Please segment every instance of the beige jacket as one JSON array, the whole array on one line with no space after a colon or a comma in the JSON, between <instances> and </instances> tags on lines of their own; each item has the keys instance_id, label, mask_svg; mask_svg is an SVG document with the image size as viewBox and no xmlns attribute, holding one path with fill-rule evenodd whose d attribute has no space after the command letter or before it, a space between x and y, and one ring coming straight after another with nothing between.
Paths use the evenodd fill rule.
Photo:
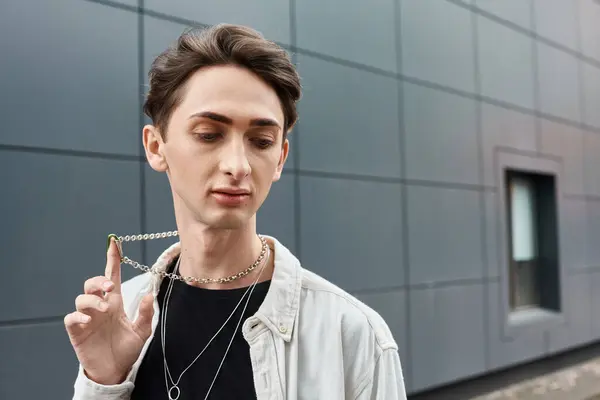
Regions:
<instances>
[{"instance_id":1,"label":"beige jacket","mask_svg":"<svg viewBox=\"0 0 600 400\"><path fill-rule=\"evenodd\" d=\"M271 237L275 245L275 266L270 288L263 303L256 314L246 320L242 327L243 336L249 344L255 385L258 400L343 400L403 400L407 398L397 345L387 325L378 313L338 287L302 267L296 257L276 239ZM155 300L151 335L125 381L121 384L109 386L100 385L87 379L81 368L75 382L73 400L128 400L134 387L136 374L159 321L159 307ZM146 273L123 283L122 288L125 310L129 318L135 318L141 298L151 290L156 294L162 281L155 275ZM159 257L153 268L163 271L180 251L180 243L175 243Z\"/></svg>"}]
</instances>

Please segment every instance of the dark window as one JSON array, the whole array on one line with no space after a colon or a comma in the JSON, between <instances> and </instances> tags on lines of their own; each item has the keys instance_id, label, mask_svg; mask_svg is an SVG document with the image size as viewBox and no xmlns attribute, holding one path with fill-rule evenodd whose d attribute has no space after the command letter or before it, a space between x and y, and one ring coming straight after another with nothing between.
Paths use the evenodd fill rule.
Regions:
<instances>
[{"instance_id":1,"label":"dark window","mask_svg":"<svg viewBox=\"0 0 600 400\"><path fill-rule=\"evenodd\" d=\"M511 311L515 311L528 308L542 308L554 311L560 311L560 294L558 244L558 233L556 191L555 177L551 174L526 172L508 169L505 174L509 244L509 298Z\"/></svg>"}]
</instances>

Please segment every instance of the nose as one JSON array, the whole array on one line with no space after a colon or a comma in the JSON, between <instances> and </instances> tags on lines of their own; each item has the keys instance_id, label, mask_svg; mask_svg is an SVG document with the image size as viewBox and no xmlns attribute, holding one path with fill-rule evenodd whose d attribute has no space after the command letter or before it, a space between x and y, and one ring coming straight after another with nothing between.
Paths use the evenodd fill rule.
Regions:
<instances>
[{"instance_id":1,"label":"nose","mask_svg":"<svg viewBox=\"0 0 600 400\"><path fill-rule=\"evenodd\" d=\"M245 148L243 139L235 139L228 142L223 148L221 155L220 166L220 171L228 175L229 175L237 181L241 180L250 174L251 170Z\"/></svg>"}]
</instances>

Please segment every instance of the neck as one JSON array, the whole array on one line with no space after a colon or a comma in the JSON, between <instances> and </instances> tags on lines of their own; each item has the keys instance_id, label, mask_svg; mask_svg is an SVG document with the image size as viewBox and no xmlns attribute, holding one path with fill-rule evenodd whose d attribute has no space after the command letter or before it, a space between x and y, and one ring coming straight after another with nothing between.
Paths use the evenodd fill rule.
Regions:
<instances>
[{"instance_id":1,"label":"neck","mask_svg":"<svg viewBox=\"0 0 600 400\"><path fill-rule=\"evenodd\" d=\"M221 278L235 274L247 268L256 261L262 249L262 243L256 232L254 223L249 223L244 227L233 230L215 229L197 225L182 226L178 231L181 245L181 259L179 269L181 276L192 276L202 278ZM219 284L207 284L189 283L198 286L213 289L230 289L248 286L256 279L257 274L261 274L259 281L269 280L272 274L273 260L272 255L268 260L264 260L256 269L246 276L229 283Z\"/></svg>"}]
</instances>

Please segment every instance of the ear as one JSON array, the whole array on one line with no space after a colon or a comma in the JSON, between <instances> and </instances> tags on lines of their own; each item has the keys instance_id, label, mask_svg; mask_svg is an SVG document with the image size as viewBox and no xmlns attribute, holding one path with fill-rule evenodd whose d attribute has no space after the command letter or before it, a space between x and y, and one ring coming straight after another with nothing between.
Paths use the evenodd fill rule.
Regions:
<instances>
[{"instance_id":1,"label":"ear","mask_svg":"<svg viewBox=\"0 0 600 400\"><path fill-rule=\"evenodd\" d=\"M143 143L147 160L150 166L156 171L161 172L165 172L168 166L164 154L164 141L158 129L152 125L146 125L143 129Z\"/></svg>"},{"instance_id":2,"label":"ear","mask_svg":"<svg viewBox=\"0 0 600 400\"><path fill-rule=\"evenodd\" d=\"M281 175L285 162L287 159L289 152L289 140L286 138L282 146L279 161L273 177L273 182L275 182L279 180L281 176Z\"/></svg>"}]
</instances>

